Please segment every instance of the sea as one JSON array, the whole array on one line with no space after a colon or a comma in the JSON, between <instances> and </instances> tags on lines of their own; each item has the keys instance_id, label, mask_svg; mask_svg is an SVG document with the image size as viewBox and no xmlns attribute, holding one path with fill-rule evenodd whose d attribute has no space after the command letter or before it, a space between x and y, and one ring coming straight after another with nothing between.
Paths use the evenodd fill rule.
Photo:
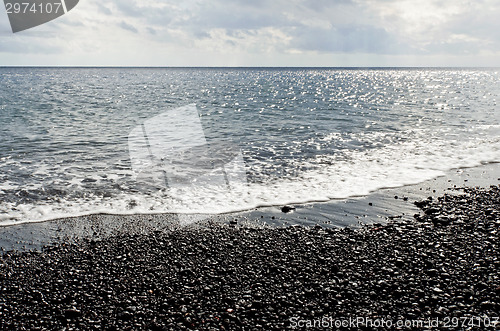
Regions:
<instances>
[{"instance_id":1,"label":"sea","mask_svg":"<svg viewBox=\"0 0 500 331\"><path fill-rule=\"evenodd\" d=\"M365 196L377 190L414 184L438 177L450 170L500 162L500 69L496 68L32 68L0 68L0 226L103 213L120 215L145 214L211 215L248 211L262 207L314 203Z\"/></svg>"}]
</instances>

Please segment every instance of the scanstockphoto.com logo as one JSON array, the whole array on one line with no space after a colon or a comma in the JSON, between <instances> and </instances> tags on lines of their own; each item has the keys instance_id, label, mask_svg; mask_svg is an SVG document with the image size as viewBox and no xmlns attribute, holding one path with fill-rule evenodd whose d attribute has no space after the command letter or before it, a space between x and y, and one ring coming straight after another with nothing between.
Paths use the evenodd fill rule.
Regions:
<instances>
[{"instance_id":1,"label":"scanstockphoto.com logo","mask_svg":"<svg viewBox=\"0 0 500 331\"><path fill-rule=\"evenodd\" d=\"M13 33L23 31L43 24L53 20L65 14L74 8L78 4L79 0L3 0Z\"/></svg>"},{"instance_id":2,"label":"scanstockphoto.com logo","mask_svg":"<svg viewBox=\"0 0 500 331\"><path fill-rule=\"evenodd\" d=\"M177 214L181 223L189 223L206 218L206 211L212 210L222 195L224 200L237 200L247 194L247 185L246 170L242 152L238 146L229 141L206 137L196 105L191 104L186 106L166 110L160 114L143 122L131 131L128 138L129 153L135 180L152 188L167 189L169 193L186 212Z\"/></svg>"}]
</instances>

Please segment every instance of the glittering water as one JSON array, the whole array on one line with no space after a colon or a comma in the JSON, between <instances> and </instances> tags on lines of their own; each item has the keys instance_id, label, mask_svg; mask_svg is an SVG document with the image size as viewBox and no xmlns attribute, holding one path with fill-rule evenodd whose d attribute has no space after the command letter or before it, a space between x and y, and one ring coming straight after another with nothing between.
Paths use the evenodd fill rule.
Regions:
<instances>
[{"instance_id":1,"label":"glittering water","mask_svg":"<svg viewBox=\"0 0 500 331\"><path fill-rule=\"evenodd\" d=\"M153 69L2 68L0 75L0 225L95 213L219 213L251 209L258 206L317 201L363 195L383 187L391 187L415 183L438 176L452 168L477 166L483 163L500 161L500 111L497 103L500 92L500 75L496 70L408 69L359 70L339 69ZM184 190L174 187L153 185L137 179L132 168L128 139L133 129L166 111L195 103L206 142L216 142L241 152L247 181L232 190L219 183L198 185L195 190Z\"/></svg>"}]
</instances>

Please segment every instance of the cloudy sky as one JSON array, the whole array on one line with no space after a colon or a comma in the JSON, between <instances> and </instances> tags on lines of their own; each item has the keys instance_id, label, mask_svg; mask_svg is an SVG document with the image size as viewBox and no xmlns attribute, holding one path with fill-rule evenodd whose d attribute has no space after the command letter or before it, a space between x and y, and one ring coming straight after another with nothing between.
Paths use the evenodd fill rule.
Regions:
<instances>
[{"instance_id":1,"label":"cloudy sky","mask_svg":"<svg viewBox=\"0 0 500 331\"><path fill-rule=\"evenodd\" d=\"M13 34L4 7L0 11L0 65L75 65L150 66L500 66L500 1L496 0L108 0L80 0L79 4L66 15L39 27Z\"/></svg>"}]
</instances>

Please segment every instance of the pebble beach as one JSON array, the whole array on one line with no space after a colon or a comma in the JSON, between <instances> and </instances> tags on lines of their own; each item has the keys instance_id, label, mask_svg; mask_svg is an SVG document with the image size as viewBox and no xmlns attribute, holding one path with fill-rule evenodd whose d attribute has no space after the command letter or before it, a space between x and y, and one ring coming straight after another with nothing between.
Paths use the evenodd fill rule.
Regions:
<instances>
[{"instance_id":1,"label":"pebble beach","mask_svg":"<svg viewBox=\"0 0 500 331\"><path fill-rule=\"evenodd\" d=\"M462 188L456 192L414 202L422 210L411 220L395 220L386 224L374 224L357 229L292 226L278 228L249 226L236 220L229 224L213 222L144 234L123 234L99 240L88 238L46 246L42 251L6 251L0 258L0 329L105 329L114 330L137 329L166 330L232 330L333 329L432 329L436 326L459 330L499 329L498 314L500 307L500 262L499 256L500 186L492 186L488 189Z\"/></svg>"}]
</instances>

